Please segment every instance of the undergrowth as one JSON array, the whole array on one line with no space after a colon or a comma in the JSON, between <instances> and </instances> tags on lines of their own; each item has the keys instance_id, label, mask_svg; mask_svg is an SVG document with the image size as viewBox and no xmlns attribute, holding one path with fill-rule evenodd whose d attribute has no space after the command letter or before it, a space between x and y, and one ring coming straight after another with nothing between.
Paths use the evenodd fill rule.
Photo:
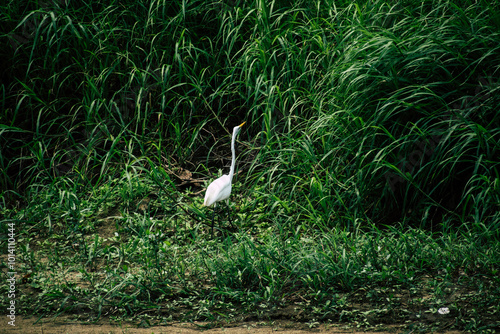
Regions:
<instances>
[{"instance_id":1,"label":"undergrowth","mask_svg":"<svg viewBox=\"0 0 500 334\"><path fill-rule=\"evenodd\" d=\"M500 4L496 1L374 1L370 2L322 1L111 1L106 4L87 4L57 0L49 2L6 3L1 6L0 57L3 64L0 89L0 210L2 217L2 254L7 254L9 226L15 226L18 287L21 313L41 315L68 313L80 317L130 318L144 325L187 319L214 322L287 317L313 324L319 321L343 321L367 327L387 323L405 323L409 329L450 328L480 331L498 330L500 197L499 141ZM209 182L228 170L230 129L243 121L247 122L237 142L238 167L228 211L218 215L217 238L211 239L208 232L212 211L202 206L202 195ZM233 229L224 217L228 212L237 228ZM2 269L7 276L7 256L2 256ZM1 285L3 299L7 300L7 285ZM298 311L282 315L290 304ZM451 311L445 315L438 312L444 306Z\"/></svg>"}]
</instances>

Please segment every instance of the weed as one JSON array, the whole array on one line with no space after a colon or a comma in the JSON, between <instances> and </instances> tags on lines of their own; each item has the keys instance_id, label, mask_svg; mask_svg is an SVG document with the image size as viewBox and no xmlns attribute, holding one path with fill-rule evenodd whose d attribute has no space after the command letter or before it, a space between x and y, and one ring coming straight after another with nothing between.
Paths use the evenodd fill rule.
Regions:
<instances>
[{"instance_id":1,"label":"weed","mask_svg":"<svg viewBox=\"0 0 500 334\"><path fill-rule=\"evenodd\" d=\"M382 323L407 323L409 331L450 328L474 331L492 331L498 328L500 199L498 86L500 31L498 2L415 1L354 3L346 1L132 1L84 4L60 1L1 4L0 58L4 64L0 88L0 205L2 250L8 249L8 224L16 224L20 312L31 315L74 314L82 318L135 319L142 327L179 320L207 320L214 324L241 319L292 318L315 328L320 322L341 321L378 329ZM209 238L209 212L201 206L204 188L219 170L226 170L230 161L227 137L231 128L245 120L249 126L239 136L237 170L229 209L236 229L225 230L220 239ZM7 299L6 286L1 285L2 298ZM2 271L9 266L2 256Z\"/></svg>"}]
</instances>

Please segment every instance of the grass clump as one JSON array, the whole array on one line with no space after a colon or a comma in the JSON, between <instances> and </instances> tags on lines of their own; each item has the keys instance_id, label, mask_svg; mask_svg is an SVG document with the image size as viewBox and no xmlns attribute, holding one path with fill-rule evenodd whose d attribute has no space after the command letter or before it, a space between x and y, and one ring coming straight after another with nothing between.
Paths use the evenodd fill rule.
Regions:
<instances>
[{"instance_id":1,"label":"grass clump","mask_svg":"<svg viewBox=\"0 0 500 334\"><path fill-rule=\"evenodd\" d=\"M409 329L450 328L474 331L496 330L499 323L498 295L500 205L498 89L500 27L497 2L414 1L357 3L332 1L195 1L168 3L153 0L148 2L115 2L91 5L62 2L2 5L1 58L6 65L2 73L0 131L2 249L7 249L9 224L15 224L22 313L43 315L68 313L84 318L109 317L135 320L143 326L179 320L207 320L216 324L224 321L290 318L313 324L319 321L345 321L368 327L383 323L407 324ZM212 212L201 207L204 187L229 166L229 129L245 120L249 124L238 140L238 164L229 211L237 230L222 220L215 241L207 236ZM437 312L442 306L451 310L446 316Z\"/></svg>"}]
</instances>

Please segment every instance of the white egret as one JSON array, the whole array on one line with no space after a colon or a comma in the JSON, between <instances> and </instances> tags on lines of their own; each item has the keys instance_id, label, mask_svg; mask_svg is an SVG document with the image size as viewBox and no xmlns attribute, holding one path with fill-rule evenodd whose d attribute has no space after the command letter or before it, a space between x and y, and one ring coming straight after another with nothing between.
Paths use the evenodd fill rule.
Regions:
<instances>
[{"instance_id":1,"label":"white egret","mask_svg":"<svg viewBox=\"0 0 500 334\"><path fill-rule=\"evenodd\" d=\"M241 128L246 122L245 122L233 128L232 139L231 143L232 159L229 175L223 175L212 182L207 188L204 200L204 206L210 206L214 203L214 211L212 219L212 228L211 232L213 237L215 209L217 202L227 200L227 204L229 207L229 197L231 193L232 185L232 180L233 178L236 160L235 153L235 143L236 137L239 132ZM229 219L229 212L228 217Z\"/></svg>"}]
</instances>

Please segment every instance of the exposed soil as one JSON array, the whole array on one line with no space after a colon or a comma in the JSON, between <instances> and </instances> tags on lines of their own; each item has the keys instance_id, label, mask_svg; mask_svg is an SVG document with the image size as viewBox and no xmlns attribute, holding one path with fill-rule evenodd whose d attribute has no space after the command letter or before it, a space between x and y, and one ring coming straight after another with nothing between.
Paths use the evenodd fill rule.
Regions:
<instances>
[{"instance_id":1,"label":"exposed soil","mask_svg":"<svg viewBox=\"0 0 500 334\"><path fill-rule=\"evenodd\" d=\"M400 333L405 330L402 326L396 325L389 325L376 331L365 331L353 329L348 327L344 324L322 324L312 328L309 328L308 324L289 321L257 322L245 322L233 324L226 327L209 328L210 324L201 322L191 323L173 323L167 326L156 326L145 328L138 328L137 325L126 323L117 324L112 322L108 319L102 319L95 323L86 323L80 320L74 320L67 316L52 318L45 318L38 321L34 316L29 318L17 316L14 328L4 323L0 328L4 329L8 327L5 333L22 333L30 334L34 333L47 334L85 333L89 334L94 333L108 333L112 334L123 333L145 334L174 333L186 334L201 333L223 333L236 334L253 333L262 334L279 332L292 334L309 333L362 333L366 334L375 333ZM451 334L461 333L458 331L448 331L442 333Z\"/></svg>"}]
</instances>

